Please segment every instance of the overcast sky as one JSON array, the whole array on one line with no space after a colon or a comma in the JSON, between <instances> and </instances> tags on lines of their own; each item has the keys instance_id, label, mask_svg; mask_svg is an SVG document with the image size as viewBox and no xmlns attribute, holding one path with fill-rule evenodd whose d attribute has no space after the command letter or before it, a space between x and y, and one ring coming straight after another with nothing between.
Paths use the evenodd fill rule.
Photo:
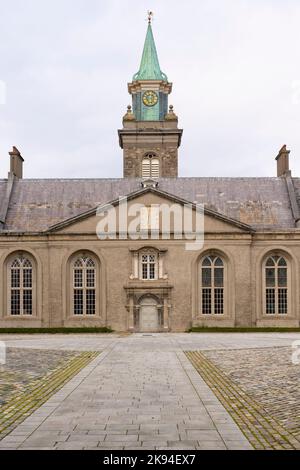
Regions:
<instances>
[{"instance_id":1,"label":"overcast sky","mask_svg":"<svg viewBox=\"0 0 300 470\"><path fill-rule=\"evenodd\" d=\"M161 68L174 84L170 101L179 117L179 126L185 129L179 156L179 176L276 176L275 156L282 145L286 143L291 152L291 167L294 175L300 176L300 0L136 0L0 0L0 93L6 83L6 104L0 104L0 177L5 179L9 167L8 152L14 144L26 158L24 172L26 178L61 177L122 177L122 152L118 145L117 130L122 124L122 117L130 100L126 84L138 70L147 26L146 13L149 8L155 12L153 27Z\"/></svg>"}]
</instances>

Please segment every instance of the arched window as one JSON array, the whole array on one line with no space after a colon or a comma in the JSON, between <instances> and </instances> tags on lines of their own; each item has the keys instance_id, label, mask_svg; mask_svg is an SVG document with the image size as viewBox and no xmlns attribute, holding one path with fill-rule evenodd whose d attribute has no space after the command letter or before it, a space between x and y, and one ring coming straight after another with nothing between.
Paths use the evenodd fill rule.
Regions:
<instances>
[{"instance_id":1,"label":"arched window","mask_svg":"<svg viewBox=\"0 0 300 470\"><path fill-rule=\"evenodd\" d=\"M96 315L96 263L90 256L80 255L72 262L73 280L73 315Z\"/></svg>"},{"instance_id":2,"label":"arched window","mask_svg":"<svg viewBox=\"0 0 300 470\"><path fill-rule=\"evenodd\" d=\"M141 252L140 255L140 278L143 280L153 280L157 279L158 275L158 265L157 267L158 262L157 253L153 251L149 251L151 252Z\"/></svg>"},{"instance_id":3,"label":"arched window","mask_svg":"<svg viewBox=\"0 0 300 470\"><path fill-rule=\"evenodd\" d=\"M278 314L283 315L288 313L288 267L287 262L283 256L279 255L271 255L266 259L264 267L265 275L265 314Z\"/></svg>"},{"instance_id":4,"label":"arched window","mask_svg":"<svg viewBox=\"0 0 300 470\"><path fill-rule=\"evenodd\" d=\"M201 272L200 276L201 280L201 308L202 314L209 315L214 314L219 315L224 314L224 264L222 259L218 256L209 255L202 260L201 267Z\"/></svg>"},{"instance_id":5,"label":"arched window","mask_svg":"<svg viewBox=\"0 0 300 470\"><path fill-rule=\"evenodd\" d=\"M9 273L9 313L14 316L29 315L33 315L33 265L30 259L21 254L11 260L8 265Z\"/></svg>"},{"instance_id":6,"label":"arched window","mask_svg":"<svg viewBox=\"0 0 300 470\"><path fill-rule=\"evenodd\" d=\"M160 174L160 169L159 160L156 155L157 154L151 153L147 153L144 157L142 161L142 177L145 178L159 178Z\"/></svg>"}]
</instances>

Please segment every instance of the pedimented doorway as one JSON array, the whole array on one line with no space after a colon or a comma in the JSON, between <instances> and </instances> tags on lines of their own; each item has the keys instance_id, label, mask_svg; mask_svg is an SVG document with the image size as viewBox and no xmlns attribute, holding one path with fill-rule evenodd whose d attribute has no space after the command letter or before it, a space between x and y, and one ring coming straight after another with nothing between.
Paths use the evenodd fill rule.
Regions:
<instances>
[{"instance_id":1,"label":"pedimented doorway","mask_svg":"<svg viewBox=\"0 0 300 470\"><path fill-rule=\"evenodd\" d=\"M161 321L159 312L158 303L154 297L145 297L140 301L139 310L139 332L156 332L161 331Z\"/></svg>"}]
</instances>

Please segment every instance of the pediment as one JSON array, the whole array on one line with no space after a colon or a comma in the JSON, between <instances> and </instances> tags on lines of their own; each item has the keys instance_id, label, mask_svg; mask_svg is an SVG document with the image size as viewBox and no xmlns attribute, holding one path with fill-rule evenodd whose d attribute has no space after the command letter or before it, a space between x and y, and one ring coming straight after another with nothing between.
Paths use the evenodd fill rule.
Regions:
<instances>
[{"instance_id":1,"label":"pediment","mask_svg":"<svg viewBox=\"0 0 300 470\"><path fill-rule=\"evenodd\" d=\"M86 234L96 233L96 229L100 220L105 216L109 217L113 212L116 219L116 232L122 231L119 226L120 214L122 210L122 216L126 215L128 224L130 224L133 218L137 218L139 207L151 208L151 218L155 213L159 220L159 225L161 228L162 222L161 215L157 215L158 213L171 213L170 225L171 233L175 231L178 226L174 221L174 214L176 211L176 217L180 217L180 209L183 218L184 210L188 207L195 215L198 206L168 193L163 192L156 188L150 188L149 187L140 190L96 208L90 210L79 215L63 221L49 228L47 232L63 233ZM207 233L254 232L252 227L210 209L204 207L204 232ZM142 214L141 218L145 217Z\"/></svg>"}]
</instances>

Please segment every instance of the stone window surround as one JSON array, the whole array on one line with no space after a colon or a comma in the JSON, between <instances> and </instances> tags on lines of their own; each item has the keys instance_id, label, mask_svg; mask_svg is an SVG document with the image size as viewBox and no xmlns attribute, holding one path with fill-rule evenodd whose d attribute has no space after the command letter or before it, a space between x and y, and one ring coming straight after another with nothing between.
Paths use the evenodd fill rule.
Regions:
<instances>
[{"instance_id":1,"label":"stone window surround","mask_svg":"<svg viewBox=\"0 0 300 470\"><path fill-rule=\"evenodd\" d=\"M68 260L66 268L67 273L66 280L67 309L66 314L67 312L66 318L79 321L83 319L88 319L92 320L101 316L101 303L100 299L101 295L101 265L99 260L97 256L92 252L88 250L80 250L71 254ZM96 294L96 309L94 315L75 315L74 312L73 289L73 266L75 261L82 256L86 256L92 259L95 263L95 267L96 271L95 276L96 282L95 286Z\"/></svg>"},{"instance_id":2,"label":"stone window surround","mask_svg":"<svg viewBox=\"0 0 300 470\"><path fill-rule=\"evenodd\" d=\"M266 319L271 318L284 319L291 316L292 294L292 283L291 274L292 268L291 261L289 258L288 254L280 250L271 250L264 255L261 265L261 279L262 293L261 297L262 305L262 317ZM287 314L280 314L277 312L273 314L269 313L266 313L266 278L265 274L266 264L267 260L273 256L278 256L283 257L287 264Z\"/></svg>"},{"instance_id":3,"label":"stone window surround","mask_svg":"<svg viewBox=\"0 0 300 470\"><path fill-rule=\"evenodd\" d=\"M228 264L226 258L219 251L215 250L210 250L202 254L198 260L198 274L197 278L198 282L198 307L199 315L205 319L222 319L227 314L228 310L228 281L229 283L228 276ZM213 313L209 314L204 314L202 311L202 268L203 262L205 258L210 257L208 256L213 256L217 257L221 259L223 263L223 314L217 314Z\"/></svg>"},{"instance_id":4,"label":"stone window surround","mask_svg":"<svg viewBox=\"0 0 300 470\"><path fill-rule=\"evenodd\" d=\"M73 259L72 264L72 279L73 283L72 288L73 293L72 298L72 314L77 316L84 317L86 316L91 317L94 315L96 300L97 288L97 273L96 262L90 255L84 256L79 255ZM75 291L82 292L82 298L80 304L82 304L82 313L75 313L76 309L74 302ZM94 292L92 297L88 302L88 291ZM94 313L86 313L90 309ZM87 275L93 273L92 277ZM76 308L80 308L78 304Z\"/></svg>"},{"instance_id":5,"label":"stone window surround","mask_svg":"<svg viewBox=\"0 0 300 470\"><path fill-rule=\"evenodd\" d=\"M37 289L38 291L38 282L37 263L35 257L31 253L26 250L17 250L10 253L6 258L4 264L4 300L4 318L11 320L20 321L25 319L30 321L31 320L36 320L39 315L37 314L38 310L37 302L38 300ZM11 315L11 304L10 306L11 298L11 278L10 267L12 262L21 256L27 258L31 262L32 266L32 315L26 315L22 314L20 315Z\"/></svg>"},{"instance_id":6,"label":"stone window surround","mask_svg":"<svg viewBox=\"0 0 300 470\"><path fill-rule=\"evenodd\" d=\"M226 295L227 288L226 290L227 282L227 275L226 262L224 259L224 257L219 254L210 252L201 257L199 264L199 286L200 290L199 297L200 306L199 307L201 315L208 317L223 317L226 312ZM211 309L212 307L211 313L204 313L203 308L202 293L204 289L209 289L203 286L202 273L203 267L204 267L203 263L205 259L210 257L219 258L223 263L221 267L223 271L223 282L221 288L223 292L223 296L222 307L223 312L218 314L212 311L215 304L214 296L216 287L215 288L213 276L216 268L214 262L210 267L212 276L211 287L209 288L211 292Z\"/></svg>"},{"instance_id":7,"label":"stone window surround","mask_svg":"<svg viewBox=\"0 0 300 470\"><path fill-rule=\"evenodd\" d=\"M165 271L165 255L168 250L165 248L158 248L151 246L145 246L138 249L134 248L130 248L129 250L132 254L132 272L130 276L130 280L139 280L143 282L152 282L160 280L166 281L168 279L168 275ZM151 280L146 280L142 279L141 256L144 254L152 254L152 253L156 255L157 259L156 270L156 274L155 279Z\"/></svg>"},{"instance_id":8,"label":"stone window surround","mask_svg":"<svg viewBox=\"0 0 300 470\"><path fill-rule=\"evenodd\" d=\"M229 250L211 244L211 245L206 246L204 250L196 254L192 263L192 325L197 326L209 325L216 326L222 324L229 327L233 327L235 323L236 313L236 302L235 279L235 266L232 254ZM203 259L210 255L214 255L219 257L223 260L224 266L224 284L225 288L224 293L224 314L216 315L213 314L207 315L202 314L201 303L201 286L200 282L201 278L201 272L200 272Z\"/></svg>"}]
</instances>

